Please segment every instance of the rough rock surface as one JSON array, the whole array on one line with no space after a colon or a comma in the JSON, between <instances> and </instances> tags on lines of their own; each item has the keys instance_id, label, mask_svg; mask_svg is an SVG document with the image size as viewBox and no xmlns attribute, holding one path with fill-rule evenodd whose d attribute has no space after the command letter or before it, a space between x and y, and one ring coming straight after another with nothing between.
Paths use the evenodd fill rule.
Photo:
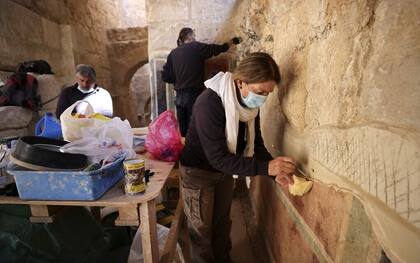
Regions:
<instances>
[{"instance_id":1,"label":"rough rock surface","mask_svg":"<svg viewBox=\"0 0 420 263\"><path fill-rule=\"evenodd\" d=\"M97 83L109 91L114 99L114 112L121 117L133 119L131 112L136 111L121 99L128 96L129 84L133 75L147 60L147 27L145 33L138 35L137 27L145 25L145 5L144 0L140 1L118 0L113 1L51 0L5 0L0 2L0 70L13 71L17 64L25 60L44 59L50 63L54 72L59 88L74 84L75 66L80 63L91 64L97 71ZM117 28L122 36L121 31L127 31L127 35L131 33L134 38L122 40L118 45L109 41L107 33ZM47 106L51 109L56 101ZM55 88L46 93L55 93ZM123 55L119 59L113 56ZM140 49L141 56L137 55ZM131 68L123 68L127 65Z\"/></svg>"},{"instance_id":2,"label":"rough rock surface","mask_svg":"<svg viewBox=\"0 0 420 263\"><path fill-rule=\"evenodd\" d=\"M138 120L138 124L140 127L144 127L148 125L150 120L150 116L151 112L150 103L151 96L150 95L150 64L146 64L137 70L133 77L131 81L129 94L130 104L135 111L134 112Z\"/></svg>"},{"instance_id":3,"label":"rough rock surface","mask_svg":"<svg viewBox=\"0 0 420 263\"><path fill-rule=\"evenodd\" d=\"M420 89L420 77L414 73L420 70L419 44L420 40L419 16L420 4L415 1L324 1L320 4L310 1L299 2L287 1L280 6L271 1L250 4L248 16L243 16L240 22L243 33L250 37L243 47L243 51L265 50L273 54L282 69L284 97L278 95L282 100L270 99L264 109L263 125L268 144L280 144L277 129L270 129L267 124L281 126L281 118L276 116L281 108L290 127L289 136L298 137L301 144L306 145L305 152L295 158L310 157L316 159L338 175L348 178L385 202L401 216L420 227L420 182L419 178L420 164L419 148L420 122Z\"/></svg>"},{"instance_id":4,"label":"rough rock surface","mask_svg":"<svg viewBox=\"0 0 420 263\"><path fill-rule=\"evenodd\" d=\"M59 24L48 19L31 10L12 1L5 0L0 2L0 66L5 67L11 70L15 69L17 64L27 60L43 59L49 62L53 70L58 81L63 84L70 82L73 77L74 67L74 60L72 48L71 33L70 25ZM50 11L59 13L59 9L60 5L53 4Z\"/></svg>"},{"instance_id":5,"label":"rough rock surface","mask_svg":"<svg viewBox=\"0 0 420 263\"><path fill-rule=\"evenodd\" d=\"M4 106L0 107L0 114L1 118L0 123L0 131L2 131L10 129L14 129L27 128L31 121L33 116L33 112L30 110L22 107L12 106Z\"/></svg>"},{"instance_id":6,"label":"rough rock surface","mask_svg":"<svg viewBox=\"0 0 420 263\"><path fill-rule=\"evenodd\" d=\"M262 125L265 142L268 148L274 145L298 160L304 169L313 176L322 178L321 169L311 169L305 165L310 158L337 177L351 181L384 203L405 221L420 229L420 103L420 74L420 44L420 2L411 0L395 1L382 0L292 1L261 0L257 1L243 1L238 10L230 19L232 26L230 30L243 36L245 41L239 48L241 58L251 51L264 51L272 54L280 66L283 79L279 91L273 93L262 110ZM318 196L316 202L333 203L327 196ZM344 250L347 256L356 256L359 249ZM364 213L361 206L355 206L349 213ZM272 215L265 215L260 223L266 224ZM369 237L360 231L358 238L364 240ZM272 237L273 242L282 242L282 238ZM259 203L260 195L254 195L254 202ZM274 149L270 149L275 156L280 154ZM262 191L262 196L274 194ZM331 255L336 253L326 250Z\"/></svg>"},{"instance_id":7,"label":"rough rock surface","mask_svg":"<svg viewBox=\"0 0 420 263\"><path fill-rule=\"evenodd\" d=\"M57 104L58 98L52 101L47 103L46 103L46 102L56 97L60 94L61 90L61 87L54 75L50 75L46 74L42 75L36 74L32 74L36 77L38 84L38 94L40 95L41 99L41 103L45 103L42 107L42 111L45 112L50 112L55 113L55 111Z\"/></svg>"},{"instance_id":8,"label":"rough rock surface","mask_svg":"<svg viewBox=\"0 0 420 263\"><path fill-rule=\"evenodd\" d=\"M107 48L111 67L112 83L112 87L114 98L114 111L117 116L124 116L129 120L133 127L138 126L137 111L138 111L137 104L126 103L132 99L130 96L130 83L137 70L147 63L148 59L148 27L134 27L136 28L120 29L113 29L107 31L108 44Z\"/></svg>"}]
</instances>

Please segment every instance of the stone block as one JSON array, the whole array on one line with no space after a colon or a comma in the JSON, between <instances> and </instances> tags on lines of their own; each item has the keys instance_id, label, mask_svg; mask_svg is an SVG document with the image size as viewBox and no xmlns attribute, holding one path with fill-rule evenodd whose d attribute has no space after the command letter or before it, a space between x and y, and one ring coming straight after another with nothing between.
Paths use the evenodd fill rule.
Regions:
<instances>
[{"instance_id":1,"label":"stone block","mask_svg":"<svg viewBox=\"0 0 420 263\"><path fill-rule=\"evenodd\" d=\"M11 16L11 11L13 11L19 8L19 6L18 6L12 2L7 0L8 1L1 1L0 4L0 23L1 21L0 32L3 37L11 32L12 23L15 21L14 20Z\"/></svg>"},{"instance_id":2,"label":"stone block","mask_svg":"<svg viewBox=\"0 0 420 263\"><path fill-rule=\"evenodd\" d=\"M0 71L0 82L4 83L3 84L5 83L7 78L11 73L12 72L4 71ZM2 85L1 83L0 85Z\"/></svg>"},{"instance_id":3,"label":"stone block","mask_svg":"<svg viewBox=\"0 0 420 263\"><path fill-rule=\"evenodd\" d=\"M20 37L22 41L26 41L24 42L39 44L43 43L42 24L42 17L35 13L23 7L19 7L14 10L11 10L10 17L11 19L7 22L12 24L12 32Z\"/></svg>"},{"instance_id":4,"label":"stone block","mask_svg":"<svg viewBox=\"0 0 420 263\"><path fill-rule=\"evenodd\" d=\"M150 0L146 2L146 8L147 24L155 23L161 21L172 22L176 22L190 19L190 0L169 1L161 0Z\"/></svg>"},{"instance_id":5,"label":"stone block","mask_svg":"<svg viewBox=\"0 0 420 263\"><path fill-rule=\"evenodd\" d=\"M147 123L145 123L145 116L149 116L151 112L150 101L151 98L150 93L150 75L149 64L146 64L138 70L131 80L130 88L128 92L129 101L130 109L128 110L131 116L127 116L133 128L134 127L138 127L142 124L147 126Z\"/></svg>"},{"instance_id":6,"label":"stone block","mask_svg":"<svg viewBox=\"0 0 420 263\"><path fill-rule=\"evenodd\" d=\"M31 121L33 117L33 112L30 110L22 107L12 106L3 106L1 107L0 108L0 116L3 116L2 117L0 121L0 130L18 129L27 128Z\"/></svg>"},{"instance_id":7,"label":"stone block","mask_svg":"<svg viewBox=\"0 0 420 263\"><path fill-rule=\"evenodd\" d=\"M171 50L177 46L176 42L178 37L179 31L184 27L189 26L189 21L185 20L181 22L177 22L169 23L171 22L153 23L149 24L148 28L149 28L148 40L149 56L150 57L154 51L161 50Z\"/></svg>"},{"instance_id":8,"label":"stone block","mask_svg":"<svg viewBox=\"0 0 420 263\"><path fill-rule=\"evenodd\" d=\"M64 24L69 22L69 18L70 14L65 2L64 1L48 0L39 1L27 0L11 0L15 3L25 7L33 12L38 14L56 23L62 23Z\"/></svg>"},{"instance_id":9,"label":"stone block","mask_svg":"<svg viewBox=\"0 0 420 263\"><path fill-rule=\"evenodd\" d=\"M384 2L379 5L375 12L375 22L372 26L372 37L371 41L375 43L371 51L370 56L364 71L364 77L361 90L361 102L362 108L361 113L364 118L371 119L404 127L413 127L420 131L420 106L418 102L420 99L420 77L418 73L420 69L419 45L420 41L420 29L418 25L418 15L414 15L420 13L420 4L407 1L399 1L397 2Z\"/></svg>"},{"instance_id":10,"label":"stone block","mask_svg":"<svg viewBox=\"0 0 420 263\"><path fill-rule=\"evenodd\" d=\"M19 129L14 129L0 130L0 138L2 138L14 136L25 136L30 135L29 132L28 128L23 128Z\"/></svg>"},{"instance_id":11,"label":"stone block","mask_svg":"<svg viewBox=\"0 0 420 263\"><path fill-rule=\"evenodd\" d=\"M120 27L124 28L137 27L143 27L147 25L146 18L146 3L145 5L146 0L138 0L136 1L123 1L121 2L122 8L120 16L121 21Z\"/></svg>"},{"instance_id":12,"label":"stone block","mask_svg":"<svg viewBox=\"0 0 420 263\"><path fill-rule=\"evenodd\" d=\"M107 30L107 37L110 42L132 41L147 39L148 33L148 28L146 27L132 27L134 28L117 29L113 29Z\"/></svg>"},{"instance_id":13,"label":"stone block","mask_svg":"<svg viewBox=\"0 0 420 263\"><path fill-rule=\"evenodd\" d=\"M195 30L196 36L197 41L208 43L216 43L221 44L229 40L233 36L225 36L223 31L225 26L224 21L214 21L210 20L210 21L203 19L197 20L190 20L189 25Z\"/></svg>"},{"instance_id":14,"label":"stone block","mask_svg":"<svg viewBox=\"0 0 420 263\"><path fill-rule=\"evenodd\" d=\"M231 38L225 36L221 30L223 25L219 23L206 22L199 20L193 20L189 21L185 20L178 22L170 23L166 22L149 24L149 37L148 41L149 51L149 55L156 51L161 50L171 50L177 47L176 41L178 37L179 31L184 27L190 27L194 29L196 33L197 42L198 41L206 43L215 43L222 44Z\"/></svg>"},{"instance_id":15,"label":"stone block","mask_svg":"<svg viewBox=\"0 0 420 263\"><path fill-rule=\"evenodd\" d=\"M195 0L191 0L191 19L198 20L205 20L208 22L220 22L224 21L229 20L230 16L236 11L234 9L237 5L237 1L233 0L217 0L211 1Z\"/></svg>"},{"instance_id":16,"label":"stone block","mask_svg":"<svg viewBox=\"0 0 420 263\"><path fill-rule=\"evenodd\" d=\"M43 39L43 43L47 46L52 48L59 49L61 48L61 38L62 40L60 26L57 24L47 19L43 18L42 19L42 25Z\"/></svg>"},{"instance_id":17,"label":"stone block","mask_svg":"<svg viewBox=\"0 0 420 263\"><path fill-rule=\"evenodd\" d=\"M37 79L38 83L38 93L41 97L41 102L45 102L55 97L60 94L61 90L60 84L57 81L54 75L40 75L34 74ZM47 104L43 105L42 109L46 111L55 112L56 107L58 99L55 100Z\"/></svg>"},{"instance_id":18,"label":"stone block","mask_svg":"<svg viewBox=\"0 0 420 263\"><path fill-rule=\"evenodd\" d=\"M8 45L7 41L5 37L0 37L0 54L8 54Z\"/></svg>"}]
</instances>

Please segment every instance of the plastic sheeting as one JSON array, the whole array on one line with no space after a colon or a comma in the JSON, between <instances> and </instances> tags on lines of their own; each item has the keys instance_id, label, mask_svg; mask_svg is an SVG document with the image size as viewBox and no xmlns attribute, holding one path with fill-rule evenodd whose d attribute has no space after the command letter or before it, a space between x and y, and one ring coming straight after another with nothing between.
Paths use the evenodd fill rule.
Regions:
<instances>
[{"instance_id":1,"label":"plastic sheeting","mask_svg":"<svg viewBox=\"0 0 420 263\"><path fill-rule=\"evenodd\" d=\"M128 261L127 263L143 263L144 261L142 250L141 232L139 227L137 231L132 243L129 256ZM158 238L159 254L161 255L164 249L164 248L169 231L169 228L166 227L159 224L157 224L157 234ZM179 245L180 244L177 244L176 251L178 254L181 262L185 262L183 258L182 251Z\"/></svg>"},{"instance_id":2,"label":"plastic sheeting","mask_svg":"<svg viewBox=\"0 0 420 263\"><path fill-rule=\"evenodd\" d=\"M81 207L71 207L65 208L58 214L54 223L48 224L33 224L29 222L30 211L28 206L20 205L0 205L0 262L16 263L25 262L32 262L36 263L41 262L76 262L80 263L85 262L127 262L131 241L130 234L126 227L105 227L95 220L85 208Z\"/></svg>"}]
</instances>

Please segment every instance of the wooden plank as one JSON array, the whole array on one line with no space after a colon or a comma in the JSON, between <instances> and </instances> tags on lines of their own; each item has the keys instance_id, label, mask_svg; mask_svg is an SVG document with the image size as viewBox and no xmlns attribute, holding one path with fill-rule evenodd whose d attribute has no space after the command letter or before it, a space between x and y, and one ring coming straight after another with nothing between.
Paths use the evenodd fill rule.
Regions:
<instances>
[{"instance_id":1,"label":"wooden plank","mask_svg":"<svg viewBox=\"0 0 420 263\"><path fill-rule=\"evenodd\" d=\"M41 216L48 217L50 215L48 210L48 206L46 205L31 205L30 208L32 216Z\"/></svg>"},{"instance_id":2,"label":"wooden plank","mask_svg":"<svg viewBox=\"0 0 420 263\"><path fill-rule=\"evenodd\" d=\"M178 204L175 212L175 216L171 224L171 225L162 255L160 261L160 263L172 263L174 259L174 254L175 256L177 242L178 240L179 230L184 218L183 209L183 203L181 198L178 202Z\"/></svg>"},{"instance_id":3,"label":"wooden plank","mask_svg":"<svg viewBox=\"0 0 420 263\"><path fill-rule=\"evenodd\" d=\"M139 128L132 128L133 133L136 135L146 135L148 132L148 127L141 127Z\"/></svg>"},{"instance_id":4,"label":"wooden plank","mask_svg":"<svg viewBox=\"0 0 420 263\"><path fill-rule=\"evenodd\" d=\"M162 189L165 182L175 163L171 162L165 162L153 159L148 154L138 155L138 158L145 159L146 169L152 169L155 173L151 178L146 188L146 192L144 194L132 196L128 195L125 195L123 187L123 179L118 183L103 196L99 200L93 201L67 201L55 200L57 201L49 200L22 200L17 197L6 196L0 197L0 204L18 204L41 205L75 206L107 206L116 207L131 206L146 202L157 197Z\"/></svg>"},{"instance_id":5,"label":"wooden plank","mask_svg":"<svg viewBox=\"0 0 420 263\"><path fill-rule=\"evenodd\" d=\"M32 217L33 216L29 217L29 221L32 223L52 223L54 222L54 218L52 216L48 217L40 217L42 216Z\"/></svg>"},{"instance_id":6,"label":"wooden plank","mask_svg":"<svg viewBox=\"0 0 420 263\"><path fill-rule=\"evenodd\" d=\"M159 255L157 235L156 224L156 206L154 198L146 203L142 203L139 208L140 218L140 223L142 242L143 253L144 261L147 263L152 262L157 263L159 259Z\"/></svg>"},{"instance_id":7,"label":"wooden plank","mask_svg":"<svg viewBox=\"0 0 420 263\"><path fill-rule=\"evenodd\" d=\"M179 241L182 251L185 263L190 263L192 262L190 248L190 239L188 231L188 223L186 219L184 218L179 231Z\"/></svg>"},{"instance_id":8,"label":"wooden plank","mask_svg":"<svg viewBox=\"0 0 420 263\"><path fill-rule=\"evenodd\" d=\"M48 206L44 205L32 205L30 206L31 214L32 216L29 218L31 223L52 223L53 221L53 219L48 210Z\"/></svg>"},{"instance_id":9,"label":"wooden plank","mask_svg":"<svg viewBox=\"0 0 420 263\"><path fill-rule=\"evenodd\" d=\"M119 215L117 219L115 221L115 225L118 226L137 226L139 225L138 206L131 206L129 207L122 207L118 208Z\"/></svg>"},{"instance_id":10,"label":"wooden plank","mask_svg":"<svg viewBox=\"0 0 420 263\"><path fill-rule=\"evenodd\" d=\"M54 220L55 214L63 208L61 206L57 207L50 207L46 205L30 205L31 215L33 215L29 218L30 222L35 223L52 223Z\"/></svg>"}]
</instances>

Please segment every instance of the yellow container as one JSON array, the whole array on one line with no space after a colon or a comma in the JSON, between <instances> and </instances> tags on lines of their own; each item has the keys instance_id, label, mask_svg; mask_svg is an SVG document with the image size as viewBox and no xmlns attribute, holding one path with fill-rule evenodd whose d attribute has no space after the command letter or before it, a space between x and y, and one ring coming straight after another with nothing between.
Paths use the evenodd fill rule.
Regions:
<instances>
[{"instance_id":1,"label":"yellow container","mask_svg":"<svg viewBox=\"0 0 420 263\"><path fill-rule=\"evenodd\" d=\"M129 195L134 195L141 194L145 192L145 185L144 181L145 169L145 161L140 159L132 159L124 161L125 181L125 193Z\"/></svg>"}]
</instances>

